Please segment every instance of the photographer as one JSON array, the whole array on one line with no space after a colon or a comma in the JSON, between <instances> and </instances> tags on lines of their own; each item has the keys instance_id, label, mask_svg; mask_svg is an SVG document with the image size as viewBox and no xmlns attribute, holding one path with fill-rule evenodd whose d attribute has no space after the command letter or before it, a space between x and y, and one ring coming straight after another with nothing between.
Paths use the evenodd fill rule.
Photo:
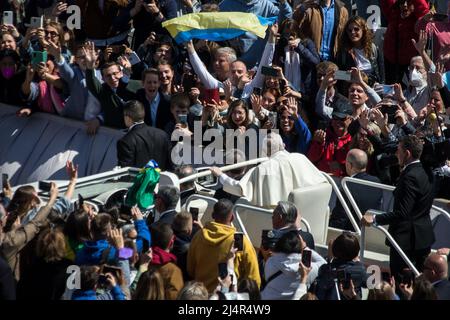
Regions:
<instances>
[{"instance_id":1,"label":"photographer","mask_svg":"<svg viewBox=\"0 0 450 320\"><path fill-rule=\"evenodd\" d=\"M360 247L358 239L350 232L345 231L328 245L328 255L329 263L320 267L317 279L315 285L315 292L319 300L338 300L339 296L341 300L345 296L341 290L339 290L338 284L343 284L343 289L347 289L350 285L350 280L353 284L355 292L360 299L362 294L361 288L366 286L367 273L364 266L359 260L359 253Z\"/></svg>"},{"instance_id":2,"label":"photographer","mask_svg":"<svg viewBox=\"0 0 450 320\"><path fill-rule=\"evenodd\" d=\"M287 300L297 298L296 292L302 282L308 288L317 276L319 269L326 261L312 249L311 268L306 274L303 270L305 266L301 265L302 256L307 249L306 244L299 235L296 230L284 233L275 245L273 254L266 262L264 269L266 283L264 289L261 293L262 300Z\"/></svg>"},{"instance_id":3,"label":"photographer","mask_svg":"<svg viewBox=\"0 0 450 320\"><path fill-rule=\"evenodd\" d=\"M112 273L99 274L100 270L98 266L81 266L80 275L80 289L75 290L72 295L71 300L126 300L126 298L120 287L116 278ZM105 293L97 295L97 289L102 288L107 290Z\"/></svg>"}]
</instances>

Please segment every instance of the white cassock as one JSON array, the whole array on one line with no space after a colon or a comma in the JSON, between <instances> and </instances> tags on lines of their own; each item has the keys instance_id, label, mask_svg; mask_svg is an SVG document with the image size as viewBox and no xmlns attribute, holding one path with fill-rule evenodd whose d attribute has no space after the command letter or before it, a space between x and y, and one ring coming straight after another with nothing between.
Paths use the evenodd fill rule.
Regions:
<instances>
[{"instance_id":1,"label":"white cassock","mask_svg":"<svg viewBox=\"0 0 450 320\"><path fill-rule=\"evenodd\" d=\"M298 188L307 187L328 182L321 173L303 154L295 153L290 153L286 151L280 151L271 156L268 161L262 163L251 169L242 177L239 182L223 174L219 177L225 191L236 196L244 197L252 204L260 207L273 208L277 205L278 201L286 201L291 191Z\"/></svg>"}]
</instances>

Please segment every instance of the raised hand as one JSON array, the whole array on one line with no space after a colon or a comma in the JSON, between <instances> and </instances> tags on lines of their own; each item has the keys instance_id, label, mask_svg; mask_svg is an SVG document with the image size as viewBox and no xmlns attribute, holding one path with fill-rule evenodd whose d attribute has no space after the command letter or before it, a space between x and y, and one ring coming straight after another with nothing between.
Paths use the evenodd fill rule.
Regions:
<instances>
[{"instance_id":1,"label":"raised hand","mask_svg":"<svg viewBox=\"0 0 450 320\"><path fill-rule=\"evenodd\" d=\"M98 58L98 55L95 49L95 46L93 42L87 42L86 46L84 47L83 48L83 54L85 55L86 67L89 69L94 69Z\"/></svg>"},{"instance_id":2,"label":"raised hand","mask_svg":"<svg viewBox=\"0 0 450 320\"><path fill-rule=\"evenodd\" d=\"M260 113L261 109L261 96L254 94L252 94L250 98L250 103L251 101L252 108L256 115Z\"/></svg>"},{"instance_id":3,"label":"raised hand","mask_svg":"<svg viewBox=\"0 0 450 320\"><path fill-rule=\"evenodd\" d=\"M76 180L78 177L78 165L73 165L75 164L71 161L69 159L66 163L66 172L67 172L70 179L72 181Z\"/></svg>"},{"instance_id":4,"label":"raised hand","mask_svg":"<svg viewBox=\"0 0 450 320\"><path fill-rule=\"evenodd\" d=\"M326 138L326 132L323 130L319 130L321 129L317 130L316 130L315 134L314 132L313 140L320 144L321 145L325 144Z\"/></svg>"},{"instance_id":5,"label":"raised hand","mask_svg":"<svg viewBox=\"0 0 450 320\"><path fill-rule=\"evenodd\" d=\"M428 39L428 36L425 30L420 30L419 35L419 37L417 41L415 39L411 39L412 42L414 46L419 54L425 53L427 43Z\"/></svg>"},{"instance_id":6,"label":"raised hand","mask_svg":"<svg viewBox=\"0 0 450 320\"><path fill-rule=\"evenodd\" d=\"M57 61L61 61L63 58L61 55L61 47L59 46L51 40L48 40L47 50L49 54L53 56Z\"/></svg>"}]
</instances>

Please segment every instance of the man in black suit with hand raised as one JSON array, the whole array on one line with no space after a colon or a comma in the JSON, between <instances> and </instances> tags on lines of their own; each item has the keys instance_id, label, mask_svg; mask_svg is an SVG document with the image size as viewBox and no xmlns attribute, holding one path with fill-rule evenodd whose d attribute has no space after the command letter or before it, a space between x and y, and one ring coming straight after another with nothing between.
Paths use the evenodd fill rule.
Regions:
<instances>
[{"instance_id":1,"label":"man in black suit with hand raised","mask_svg":"<svg viewBox=\"0 0 450 320\"><path fill-rule=\"evenodd\" d=\"M433 202L432 181L432 175L425 171L419 159L423 149L423 143L417 136L409 135L400 140L396 153L400 166L403 167L398 183L394 192L394 204L393 211L386 213L373 216L366 213L363 217L361 222L366 226L377 225L389 225L388 231L419 271L422 271L424 262L431 250L431 246L435 240L433 229L429 213ZM393 247L386 241L387 245L391 246L390 253L390 262L391 274L398 276L407 265Z\"/></svg>"}]
</instances>

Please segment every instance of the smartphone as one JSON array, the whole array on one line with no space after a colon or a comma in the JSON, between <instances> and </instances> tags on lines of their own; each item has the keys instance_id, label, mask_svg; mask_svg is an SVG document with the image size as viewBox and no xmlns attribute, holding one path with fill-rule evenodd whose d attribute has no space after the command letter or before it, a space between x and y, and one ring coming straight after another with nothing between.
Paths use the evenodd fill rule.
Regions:
<instances>
[{"instance_id":1,"label":"smartphone","mask_svg":"<svg viewBox=\"0 0 450 320\"><path fill-rule=\"evenodd\" d=\"M137 53L133 51L128 55L128 59L130 63L132 66L137 64L141 62L141 60L137 54Z\"/></svg>"},{"instance_id":2,"label":"smartphone","mask_svg":"<svg viewBox=\"0 0 450 320\"><path fill-rule=\"evenodd\" d=\"M351 81L351 73L347 71L338 70L335 72L334 79L336 80Z\"/></svg>"},{"instance_id":3,"label":"smartphone","mask_svg":"<svg viewBox=\"0 0 450 320\"><path fill-rule=\"evenodd\" d=\"M32 58L31 62L33 66L35 66L42 62L45 63L47 62L47 51L33 51L32 54Z\"/></svg>"},{"instance_id":4,"label":"smartphone","mask_svg":"<svg viewBox=\"0 0 450 320\"><path fill-rule=\"evenodd\" d=\"M119 267L109 265L105 265L102 267L102 271L101 273L105 275L108 273L110 273L119 281L121 281L122 277L122 269Z\"/></svg>"},{"instance_id":5,"label":"smartphone","mask_svg":"<svg viewBox=\"0 0 450 320\"><path fill-rule=\"evenodd\" d=\"M13 25L13 11L4 11L3 13L2 24L7 25Z\"/></svg>"},{"instance_id":6,"label":"smartphone","mask_svg":"<svg viewBox=\"0 0 450 320\"><path fill-rule=\"evenodd\" d=\"M394 86L392 85L382 85L383 87L383 95L394 95L395 93Z\"/></svg>"},{"instance_id":7,"label":"smartphone","mask_svg":"<svg viewBox=\"0 0 450 320\"><path fill-rule=\"evenodd\" d=\"M302 251L302 262L304 266L308 268L312 266L311 265L312 251L310 250L306 250L306 249Z\"/></svg>"},{"instance_id":8,"label":"smartphone","mask_svg":"<svg viewBox=\"0 0 450 320\"><path fill-rule=\"evenodd\" d=\"M266 230L262 230L261 240L261 244L262 248L266 250L268 249L272 250L275 246L275 244L277 240L273 231L274 230L267 229Z\"/></svg>"},{"instance_id":9,"label":"smartphone","mask_svg":"<svg viewBox=\"0 0 450 320\"><path fill-rule=\"evenodd\" d=\"M261 70L262 75L274 77L278 77L279 75L279 74L278 70L271 67L263 66L262 65Z\"/></svg>"},{"instance_id":10,"label":"smartphone","mask_svg":"<svg viewBox=\"0 0 450 320\"><path fill-rule=\"evenodd\" d=\"M43 28L44 24L44 17L42 16L38 17L31 17L30 22L30 27L33 28Z\"/></svg>"},{"instance_id":11,"label":"smartphone","mask_svg":"<svg viewBox=\"0 0 450 320\"><path fill-rule=\"evenodd\" d=\"M398 109L397 105L381 105L380 110L384 116L386 113L388 116L388 123L390 124L394 124L396 123L395 114L396 113Z\"/></svg>"},{"instance_id":12,"label":"smartphone","mask_svg":"<svg viewBox=\"0 0 450 320\"><path fill-rule=\"evenodd\" d=\"M340 284L341 283L342 285L344 290L350 288L350 282L351 278L349 274L344 270L338 270L337 273L337 278Z\"/></svg>"},{"instance_id":13,"label":"smartphone","mask_svg":"<svg viewBox=\"0 0 450 320\"><path fill-rule=\"evenodd\" d=\"M391 281L391 274L388 272L382 272L382 281L384 281L388 283L392 282Z\"/></svg>"},{"instance_id":14,"label":"smartphone","mask_svg":"<svg viewBox=\"0 0 450 320\"><path fill-rule=\"evenodd\" d=\"M225 279L226 278L228 274L227 263L218 263L218 268L219 276L221 279Z\"/></svg>"},{"instance_id":15,"label":"smartphone","mask_svg":"<svg viewBox=\"0 0 450 320\"><path fill-rule=\"evenodd\" d=\"M190 206L189 212L191 213L193 221L198 221L199 212L199 208L191 207Z\"/></svg>"},{"instance_id":16,"label":"smartphone","mask_svg":"<svg viewBox=\"0 0 450 320\"><path fill-rule=\"evenodd\" d=\"M236 232L234 235L234 248L238 249L236 250L239 251L243 251L243 237L244 235L245 234Z\"/></svg>"},{"instance_id":17,"label":"smartphone","mask_svg":"<svg viewBox=\"0 0 450 320\"><path fill-rule=\"evenodd\" d=\"M51 188L51 182L47 181L39 181L38 186L39 190L40 190L44 192L49 192Z\"/></svg>"},{"instance_id":18,"label":"smartphone","mask_svg":"<svg viewBox=\"0 0 450 320\"><path fill-rule=\"evenodd\" d=\"M102 274L100 274L97 282L99 284L97 285L104 286L107 284L107 279L106 275Z\"/></svg>"},{"instance_id":19,"label":"smartphone","mask_svg":"<svg viewBox=\"0 0 450 320\"><path fill-rule=\"evenodd\" d=\"M449 18L446 14L441 14L437 13L432 16L433 20L433 21L444 22L444 21L447 22Z\"/></svg>"},{"instance_id":20,"label":"smartphone","mask_svg":"<svg viewBox=\"0 0 450 320\"><path fill-rule=\"evenodd\" d=\"M412 270L408 269L404 269L400 274L400 283L409 285L413 284L415 278L413 273Z\"/></svg>"},{"instance_id":21,"label":"smartphone","mask_svg":"<svg viewBox=\"0 0 450 320\"><path fill-rule=\"evenodd\" d=\"M2 174L2 184L3 188L7 188L8 184L9 177L8 174Z\"/></svg>"},{"instance_id":22,"label":"smartphone","mask_svg":"<svg viewBox=\"0 0 450 320\"><path fill-rule=\"evenodd\" d=\"M197 83L196 77L194 74L190 73L184 73L182 77L182 85L185 93L189 93L190 90L194 87L196 87Z\"/></svg>"},{"instance_id":23,"label":"smartphone","mask_svg":"<svg viewBox=\"0 0 450 320\"><path fill-rule=\"evenodd\" d=\"M178 115L179 120L182 125L187 125L187 114L182 114Z\"/></svg>"},{"instance_id":24,"label":"smartphone","mask_svg":"<svg viewBox=\"0 0 450 320\"><path fill-rule=\"evenodd\" d=\"M253 87L253 94L258 95L256 96L261 96L262 94L262 88L257 87Z\"/></svg>"},{"instance_id":25,"label":"smartphone","mask_svg":"<svg viewBox=\"0 0 450 320\"><path fill-rule=\"evenodd\" d=\"M207 104L214 104L213 100L214 102L215 100L218 104L220 101L220 96L219 89L217 88L213 89L203 89L203 95L204 99Z\"/></svg>"},{"instance_id":26,"label":"smartphone","mask_svg":"<svg viewBox=\"0 0 450 320\"><path fill-rule=\"evenodd\" d=\"M272 129L275 129L277 126L277 120L278 114L275 112L270 112L268 116L268 120L270 120L272 124Z\"/></svg>"}]
</instances>

